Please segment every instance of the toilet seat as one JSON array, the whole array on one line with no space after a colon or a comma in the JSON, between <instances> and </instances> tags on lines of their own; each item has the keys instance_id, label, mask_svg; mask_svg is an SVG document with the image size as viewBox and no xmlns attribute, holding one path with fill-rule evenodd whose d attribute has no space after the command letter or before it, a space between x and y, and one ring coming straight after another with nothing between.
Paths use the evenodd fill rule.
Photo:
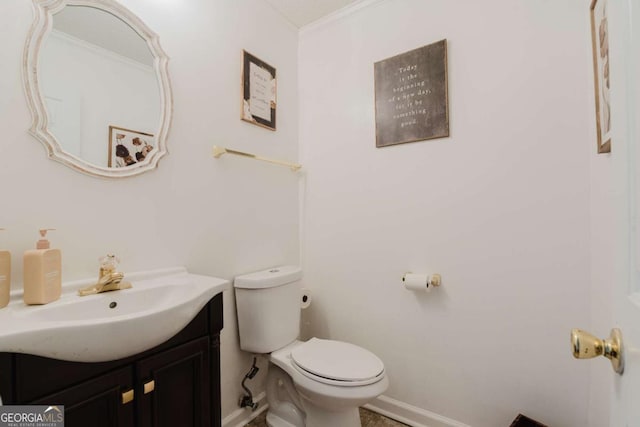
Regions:
<instances>
[{"instance_id":1,"label":"toilet seat","mask_svg":"<svg viewBox=\"0 0 640 427\"><path fill-rule=\"evenodd\" d=\"M368 385L379 381L384 375L384 364L376 355L363 348L345 342L313 338L301 344L292 349L290 355L293 366L303 375L316 381L331 385L346 387Z\"/></svg>"}]
</instances>

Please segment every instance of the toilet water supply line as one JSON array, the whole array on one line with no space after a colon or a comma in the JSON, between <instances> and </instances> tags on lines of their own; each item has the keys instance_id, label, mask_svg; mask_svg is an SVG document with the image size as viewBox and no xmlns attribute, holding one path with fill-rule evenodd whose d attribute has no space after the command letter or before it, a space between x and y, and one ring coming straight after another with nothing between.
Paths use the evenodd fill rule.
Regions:
<instances>
[{"instance_id":1,"label":"toilet water supply line","mask_svg":"<svg viewBox=\"0 0 640 427\"><path fill-rule=\"evenodd\" d=\"M241 408L250 407L254 412L258 407L258 403L253 402L253 395L251 391L245 384L246 381L254 378L257 373L258 373L259 369L256 364L256 358L254 355L252 366L248 372L245 376L241 383L242 387L247 394L242 396L239 404Z\"/></svg>"}]
</instances>

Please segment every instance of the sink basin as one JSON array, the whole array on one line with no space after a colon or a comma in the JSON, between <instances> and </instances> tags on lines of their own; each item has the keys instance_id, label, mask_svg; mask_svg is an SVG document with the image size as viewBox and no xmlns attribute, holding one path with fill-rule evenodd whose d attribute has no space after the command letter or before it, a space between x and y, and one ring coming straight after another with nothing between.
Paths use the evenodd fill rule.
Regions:
<instances>
[{"instance_id":1,"label":"sink basin","mask_svg":"<svg viewBox=\"0 0 640 427\"><path fill-rule=\"evenodd\" d=\"M179 300L183 290L178 284L172 285L163 285L129 289L94 295L87 297L69 298L58 304L51 304L47 306L37 307L29 312L24 311L20 314L34 320L45 321L52 321L91 322L102 319L106 321L124 316L134 316L148 309L158 310L162 307L169 307L175 302Z\"/></svg>"},{"instance_id":2,"label":"sink basin","mask_svg":"<svg viewBox=\"0 0 640 427\"><path fill-rule=\"evenodd\" d=\"M63 296L57 301L41 306L28 306L23 303L21 293L13 293L9 306L0 310L0 352L11 352L24 353L64 360L83 362L99 362L115 360L140 353L164 342L175 335L190 322L212 297L230 287L229 282L223 279L191 274L181 267L126 275L125 280L131 282L133 288L81 297L77 295L77 290L91 284L92 280L75 282L63 285Z\"/></svg>"}]
</instances>

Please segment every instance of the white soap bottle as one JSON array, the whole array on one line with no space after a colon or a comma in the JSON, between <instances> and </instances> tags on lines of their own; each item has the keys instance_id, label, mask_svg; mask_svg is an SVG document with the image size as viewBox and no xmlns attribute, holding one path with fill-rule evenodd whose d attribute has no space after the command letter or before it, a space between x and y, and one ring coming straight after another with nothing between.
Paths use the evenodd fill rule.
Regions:
<instances>
[{"instance_id":1,"label":"white soap bottle","mask_svg":"<svg viewBox=\"0 0 640 427\"><path fill-rule=\"evenodd\" d=\"M10 297L11 273L11 255L9 251L5 250L0 250L0 308L4 308L8 305ZM0 228L1 231L5 229Z\"/></svg>"},{"instance_id":2,"label":"white soap bottle","mask_svg":"<svg viewBox=\"0 0 640 427\"><path fill-rule=\"evenodd\" d=\"M41 239L37 242L35 250L27 250L24 254L24 302L29 305L44 304L54 301L60 298L61 294L61 252L59 249L51 249L49 241L46 238L46 232L54 229L40 229Z\"/></svg>"}]
</instances>

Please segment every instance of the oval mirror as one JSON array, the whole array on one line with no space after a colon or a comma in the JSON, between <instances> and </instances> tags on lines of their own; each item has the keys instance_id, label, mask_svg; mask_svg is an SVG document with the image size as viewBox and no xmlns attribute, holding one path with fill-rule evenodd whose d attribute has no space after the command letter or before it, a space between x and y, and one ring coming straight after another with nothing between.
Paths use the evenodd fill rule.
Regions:
<instances>
[{"instance_id":1,"label":"oval mirror","mask_svg":"<svg viewBox=\"0 0 640 427\"><path fill-rule=\"evenodd\" d=\"M27 40L23 70L26 94L33 119L30 132L45 145L51 158L84 173L105 177L123 177L136 175L156 167L160 158L166 154L166 141L171 119L172 99L168 70L168 58L160 46L157 36L134 14L113 0L34 0L35 19Z\"/></svg>"}]
</instances>

